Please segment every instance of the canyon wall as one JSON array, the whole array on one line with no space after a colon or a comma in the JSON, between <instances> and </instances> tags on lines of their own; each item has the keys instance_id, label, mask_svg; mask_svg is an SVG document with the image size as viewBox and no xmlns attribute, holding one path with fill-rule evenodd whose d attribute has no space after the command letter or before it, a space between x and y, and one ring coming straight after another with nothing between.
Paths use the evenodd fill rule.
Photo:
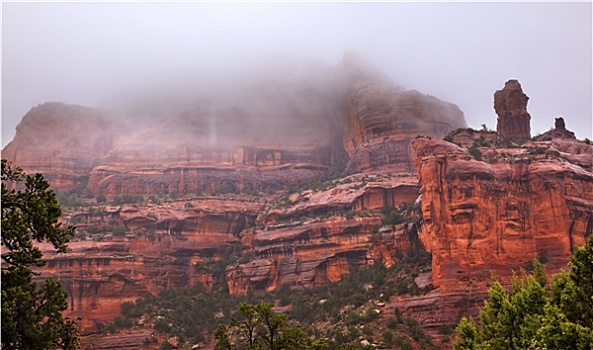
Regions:
<instances>
[{"instance_id":1,"label":"canyon wall","mask_svg":"<svg viewBox=\"0 0 593 350\"><path fill-rule=\"evenodd\" d=\"M313 62L307 62L288 67L290 71L269 68L251 81L223 91L216 95L196 95L194 100L180 106L163 109L163 115L147 116L115 110L107 111L57 103L47 103L34 108L23 118L14 140L2 151L2 156L29 172L41 172L55 189L82 190L91 197L101 193L111 197L129 194L203 194L271 190L303 185L342 170L352 173L390 166L394 171L415 172L410 140L420 134L442 138L449 131L466 125L463 114L457 106L423 94L402 89L355 54L347 53L339 65L332 67Z\"/></svg>"},{"instance_id":2,"label":"canyon wall","mask_svg":"<svg viewBox=\"0 0 593 350\"><path fill-rule=\"evenodd\" d=\"M120 313L120 303L172 287L185 287L199 282L207 289L236 294L274 290L282 286L308 288L339 279L352 269L381 261L390 266L409 245L419 249L418 238L432 254L432 284L436 289L422 296L397 296L393 304L432 327L453 323L483 300L492 274L508 282L511 275L540 256L552 274L565 266L574 246L584 244L593 231L593 146L575 139L559 119L554 130L530 140L527 98L517 81L510 81L495 96L495 109L499 116L498 132L467 129L463 114L456 105L398 86L357 57L347 53L339 66L308 65L298 76L271 75L225 95L197 99L156 118L127 119L120 113L50 102L34 108L23 118L14 140L2 151L2 156L29 172L42 172L54 188L80 195L83 205L66 209L62 221L77 224L79 234L67 254L56 254L43 246L48 265L41 270L40 280L52 276L61 281L70 295L69 315L82 317L84 333L98 330ZM413 224L383 225L380 209L416 202L421 194L422 219ZM97 205L95 197L103 193L110 201L124 195L139 195L143 199L134 205Z\"/></svg>"},{"instance_id":3,"label":"canyon wall","mask_svg":"<svg viewBox=\"0 0 593 350\"><path fill-rule=\"evenodd\" d=\"M42 245L48 264L40 270L43 278L54 277L63 284L70 297L68 315L80 316L83 333L98 331L121 312L120 303L134 300L146 293L157 294L166 288L190 286L199 282L208 290L227 290L233 294L245 294L250 291L274 290L283 285L293 288L308 288L339 279L353 268L366 266L380 259L390 266L396 261L398 253L405 252L410 244L410 236L416 232L412 225L406 224L385 227L380 230L381 216L368 211L389 205L412 201L417 198L418 186L414 178L390 178L386 176L355 176L324 190L304 191L291 201L282 201L250 196L201 197L154 204L147 202L137 205L91 207L68 213L63 220L76 223L79 232L87 232L88 237L78 237L69 244L70 253L57 254L47 245Z\"/></svg>"},{"instance_id":4,"label":"canyon wall","mask_svg":"<svg viewBox=\"0 0 593 350\"><path fill-rule=\"evenodd\" d=\"M433 283L440 291L445 309L448 297L454 304L463 299L480 299L484 295L493 274L508 284L513 273L527 267L537 257L546 264L549 275L565 267L576 245L583 246L593 231L593 176L591 169L593 146L577 140L531 141L518 148L507 148L490 146L478 147L480 154L471 156L466 149L449 142L420 136L412 144L417 156L418 173L421 185L422 209L424 224L420 236L426 248L432 252L432 265ZM459 312L453 318L461 316Z\"/></svg>"}]
</instances>

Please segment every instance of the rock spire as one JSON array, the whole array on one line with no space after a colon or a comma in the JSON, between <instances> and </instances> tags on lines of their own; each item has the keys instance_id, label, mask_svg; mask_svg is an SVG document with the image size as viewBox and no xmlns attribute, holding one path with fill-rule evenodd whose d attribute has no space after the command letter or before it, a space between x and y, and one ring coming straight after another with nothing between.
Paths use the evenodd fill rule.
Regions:
<instances>
[{"instance_id":1,"label":"rock spire","mask_svg":"<svg viewBox=\"0 0 593 350\"><path fill-rule=\"evenodd\" d=\"M529 97L523 93L520 83L516 80L510 80L505 83L505 87L501 90L496 91L494 95L494 107L495 111L498 116L497 131L500 135L513 141L520 141L525 140L531 137L530 132L530 115L527 111L527 104Z\"/></svg>"}]
</instances>

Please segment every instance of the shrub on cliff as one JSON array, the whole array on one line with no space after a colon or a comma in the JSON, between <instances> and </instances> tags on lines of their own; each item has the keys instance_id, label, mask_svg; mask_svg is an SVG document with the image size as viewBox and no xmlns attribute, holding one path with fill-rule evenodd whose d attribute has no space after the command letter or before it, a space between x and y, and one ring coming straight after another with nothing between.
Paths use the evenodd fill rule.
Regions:
<instances>
[{"instance_id":1,"label":"shrub on cliff","mask_svg":"<svg viewBox=\"0 0 593 350\"><path fill-rule=\"evenodd\" d=\"M475 159L477 160L481 160L482 158L482 153L476 145L472 145L468 150L470 155Z\"/></svg>"},{"instance_id":2,"label":"shrub on cliff","mask_svg":"<svg viewBox=\"0 0 593 350\"><path fill-rule=\"evenodd\" d=\"M545 271L540 263L536 261L533 274L522 273L522 279L514 277L511 290L507 291L498 281L494 280L489 292L489 297L479 315L481 324L477 325L470 319L462 318L456 330L457 336L454 345L455 350L477 349L592 349L593 343L593 240L590 240L584 248L577 248L569 264L571 270L554 275L551 286L546 287Z\"/></svg>"},{"instance_id":3,"label":"shrub on cliff","mask_svg":"<svg viewBox=\"0 0 593 350\"><path fill-rule=\"evenodd\" d=\"M2 211L1 224L2 230L1 243L7 250L2 254L1 305L1 339L2 349L76 349L80 344L75 322L62 317L62 313L67 307L67 294L59 283L51 279L40 285L31 281L33 274L30 267L39 267L44 265L41 251L33 242L51 242L58 252L66 252L68 239L74 235L74 227L60 228L58 221L61 211L55 194L41 174L27 175L19 168L12 168L8 161L1 159L1 189Z\"/></svg>"},{"instance_id":4,"label":"shrub on cliff","mask_svg":"<svg viewBox=\"0 0 593 350\"><path fill-rule=\"evenodd\" d=\"M101 193L96 196L96 200L97 204L103 204L107 202L107 197L103 194Z\"/></svg>"}]
</instances>

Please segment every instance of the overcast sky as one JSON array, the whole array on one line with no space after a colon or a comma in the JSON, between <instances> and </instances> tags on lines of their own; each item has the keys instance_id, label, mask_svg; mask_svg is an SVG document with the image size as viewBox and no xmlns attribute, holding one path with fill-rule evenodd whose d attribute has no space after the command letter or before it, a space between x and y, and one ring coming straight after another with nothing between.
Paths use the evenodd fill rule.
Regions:
<instances>
[{"instance_id":1,"label":"overcast sky","mask_svg":"<svg viewBox=\"0 0 593 350\"><path fill-rule=\"evenodd\" d=\"M529 98L528 110L532 117L532 135L546 131L553 125L555 116L564 116L567 128L575 131L578 138L592 138L592 2L568 3L384 3L76 3L16 3L2 2L2 146L13 138L16 126L27 111L40 103L57 101L95 107L103 104L119 91L139 80L150 84L151 79L179 73L198 69L225 72L240 71L244 62L281 54L308 57L332 65L338 64L345 50L356 51L400 85L426 93L458 105L464 113L469 126L479 129L482 123L493 129L497 126L493 108L493 92L502 88L508 79L518 79Z\"/></svg>"}]
</instances>

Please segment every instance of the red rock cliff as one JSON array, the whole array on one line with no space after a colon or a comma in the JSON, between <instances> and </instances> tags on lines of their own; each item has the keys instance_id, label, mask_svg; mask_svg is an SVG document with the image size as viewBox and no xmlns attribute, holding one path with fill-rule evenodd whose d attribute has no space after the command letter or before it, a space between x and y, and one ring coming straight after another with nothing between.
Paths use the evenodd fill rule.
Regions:
<instances>
[{"instance_id":1,"label":"red rock cliff","mask_svg":"<svg viewBox=\"0 0 593 350\"><path fill-rule=\"evenodd\" d=\"M386 166L397 167L398 171L414 171L410 140L418 134L441 137L451 130L465 125L462 112L454 105L417 92L402 89L368 65L350 55L345 55L344 62L337 67L309 64L290 68L295 74L265 72L264 77L227 93L223 96L209 97L196 96L196 100L183 106L163 110L164 115L144 119L119 115L121 122L117 123L105 112L89 108L51 103L32 109L19 125L15 139L3 151L3 156L29 172L42 172L55 188L69 188L86 184L86 191L93 195L103 193L112 196L128 194L173 194L255 191L301 185L324 176L330 170L366 171Z\"/></svg>"},{"instance_id":2,"label":"red rock cliff","mask_svg":"<svg viewBox=\"0 0 593 350\"><path fill-rule=\"evenodd\" d=\"M363 74L366 64L359 59L346 54L343 65L349 76L348 105L343 141L344 147L350 158L347 168L351 171L363 171L384 166L396 167L400 170L414 170L414 158L409 141L419 135L424 135L442 138L451 130L467 126L463 114L456 105L442 101L433 96L426 95L414 90L406 90L377 75L370 76Z\"/></svg>"},{"instance_id":3,"label":"red rock cliff","mask_svg":"<svg viewBox=\"0 0 593 350\"><path fill-rule=\"evenodd\" d=\"M555 146L565 150L586 147L582 154L590 163L593 152L593 147L577 140L563 141L563 147L549 142L529 142L522 148L503 148L481 147L481 161L468 154L467 149L448 142L421 137L413 141L421 187L424 224L420 237L433 256L432 265L433 282L443 295L441 307L455 310L449 316L453 321L461 315L460 311L471 306L471 300L479 301L483 297L492 274L508 282L512 272L524 267L537 256L546 262L550 274L565 267L575 245L583 245L593 231L593 175L585 160L580 162L585 168L571 161L569 153L558 151ZM447 306L447 299L453 304Z\"/></svg>"},{"instance_id":4,"label":"red rock cliff","mask_svg":"<svg viewBox=\"0 0 593 350\"><path fill-rule=\"evenodd\" d=\"M84 185L89 174L94 167L100 164L103 156L108 152L123 130L108 112L85 107L60 103L45 103L30 110L23 118L17 129L15 137L2 151L2 158L7 159L22 168L28 173L41 172L54 188L71 188L77 185Z\"/></svg>"}]
</instances>

